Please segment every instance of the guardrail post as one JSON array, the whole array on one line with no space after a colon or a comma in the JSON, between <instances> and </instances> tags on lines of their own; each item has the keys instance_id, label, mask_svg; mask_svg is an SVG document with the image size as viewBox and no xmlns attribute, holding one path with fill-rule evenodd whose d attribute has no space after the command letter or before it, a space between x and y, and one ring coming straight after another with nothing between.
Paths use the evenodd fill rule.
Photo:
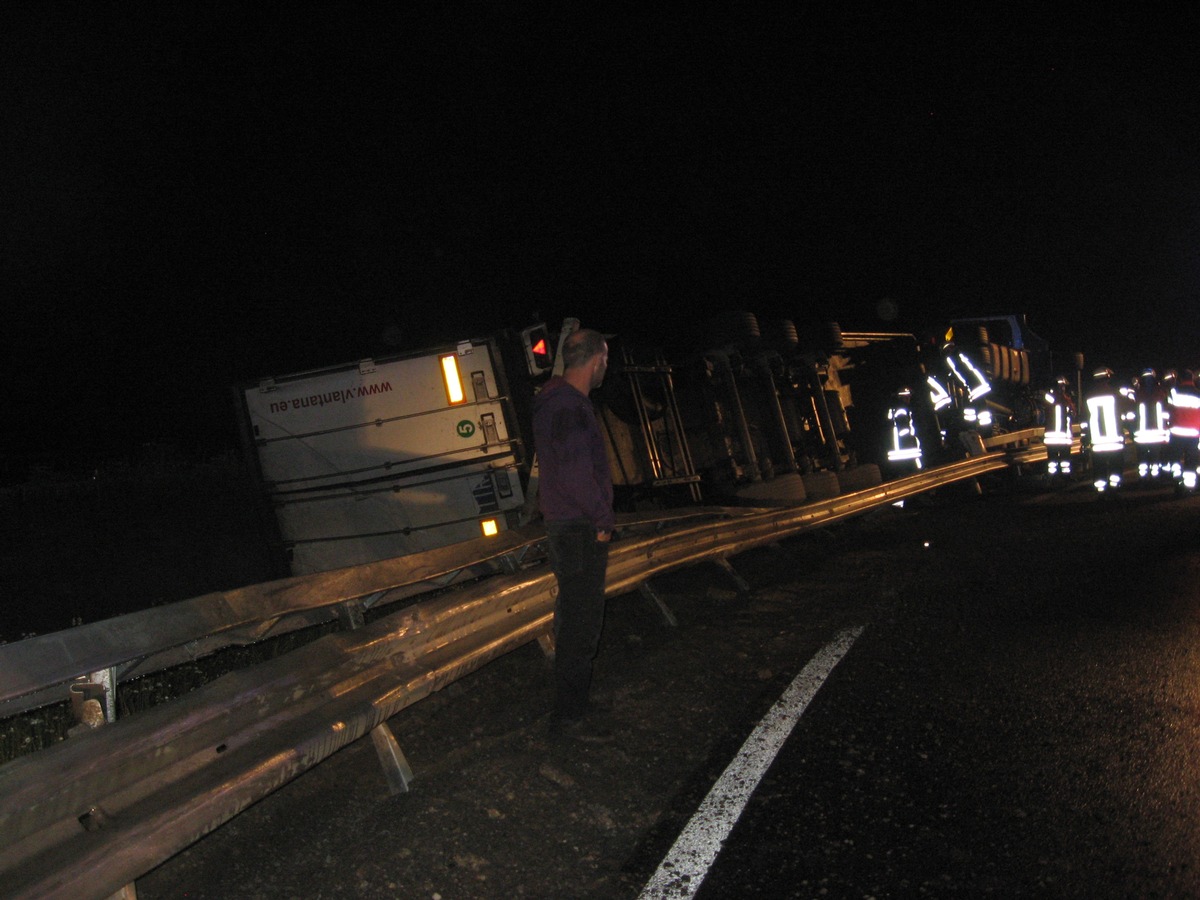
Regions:
<instances>
[{"instance_id":1,"label":"guardrail post","mask_svg":"<svg viewBox=\"0 0 1200 900\"><path fill-rule=\"evenodd\" d=\"M410 783L414 780L414 774L388 724L384 722L372 729L371 737L392 795L408 792Z\"/></svg>"},{"instance_id":2,"label":"guardrail post","mask_svg":"<svg viewBox=\"0 0 1200 900\"><path fill-rule=\"evenodd\" d=\"M348 601L337 605L337 614L340 625L347 630L355 630L365 625L365 612L362 603L358 601Z\"/></svg>"},{"instance_id":3,"label":"guardrail post","mask_svg":"<svg viewBox=\"0 0 1200 900\"><path fill-rule=\"evenodd\" d=\"M740 593L745 594L751 593L751 587L736 571L726 557L716 557L712 561L715 565L723 570L731 579Z\"/></svg>"},{"instance_id":4,"label":"guardrail post","mask_svg":"<svg viewBox=\"0 0 1200 900\"><path fill-rule=\"evenodd\" d=\"M549 629L538 635L537 640L544 654L548 659L553 660L555 656L555 651L556 645L553 630Z\"/></svg>"},{"instance_id":5,"label":"guardrail post","mask_svg":"<svg viewBox=\"0 0 1200 900\"><path fill-rule=\"evenodd\" d=\"M414 778L414 774L395 737L388 724L384 721L371 730L371 739L385 776L391 795L407 793ZM355 630L365 625L365 611L362 603L356 600L344 602L338 605L337 612L339 621L345 630Z\"/></svg>"},{"instance_id":6,"label":"guardrail post","mask_svg":"<svg viewBox=\"0 0 1200 900\"><path fill-rule=\"evenodd\" d=\"M642 583L638 588L639 593L657 607L667 624L672 627L678 627L678 622L672 611L656 592L648 581Z\"/></svg>"},{"instance_id":7,"label":"guardrail post","mask_svg":"<svg viewBox=\"0 0 1200 900\"><path fill-rule=\"evenodd\" d=\"M516 551L503 554L500 558L501 568L510 574L514 574L520 571L524 565L524 560L531 547L526 546Z\"/></svg>"},{"instance_id":8,"label":"guardrail post","mask_svg":"<svg viewBox=\"0 0 1200 900\"><path fill-rule=\"evenodd\" d=\"M104 694L103 687L89 680L89 676L82 676L70 684L68 691L72 712L77 724L68 730L68 737L101 726L107 723L107 715L104 708Z\"/></svg>"},{"instance_id":9,"label":"guardrail post","mask_svg":"<svg viewBox=\"0 0 1200 900\"><path fill-rule=\"evenodd\" d=\"M80 727L93 728L116 721L116 703L115 688L117 677L115 668L107 668L76 679L69 685L68 692L73 714Z\"/></svg>"}]
</instances>

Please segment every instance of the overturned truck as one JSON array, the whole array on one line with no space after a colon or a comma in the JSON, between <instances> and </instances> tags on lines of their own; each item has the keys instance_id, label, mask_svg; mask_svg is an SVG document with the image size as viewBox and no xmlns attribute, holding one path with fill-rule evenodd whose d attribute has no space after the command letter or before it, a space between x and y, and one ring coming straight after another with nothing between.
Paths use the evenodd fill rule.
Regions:
<instances>
[{"instance_id":1,"label":"overturned truck","mask_svg":"<svg viewBox=\"0 0 1200 900\"><path fill-rule=\"evenodd\" d=\"M558 331L540 324L381 358L261 379L234 390L247 458L258 476L276 533L281 571L304 574L430 550L459 542L496 536L537 517L528 494L536 466L531 437L532 398L554 371L561 342L579 323L568 319ZM609 377L593 397L607 439L618 507L627 510L709 504L776 505L820 499L878 484L886 451L884 407L913 364L911 353L895 351L911 336L842 332L834 325L803 342L793 322L777 321L762 329L753 313L730 313L714 330L712 339L670 361L662 349L611 335Z\"/></svg>"},{"instance_id":2,"label":"overturned truck","mask_svg":"<svg viewBox=\"0 0 1200 900\"><path fill-rule=\"evenodd\" d=\"M609 432L616 484L634 501L657 496L659 503L670 481L687 478L696 486L691 497L717 503L783 504L824 498L879 483L881 474L869 441L861 441L850 426L855 397L847 381L855 365L836 326L828 326L826 339L804 346L793 321L775 321L763 328L754 314L736 311L714 324L712 341L668 365L659 351L643 351L615 339L608 380L600 393L602 420Z\"/></svg>"}]
</instances>

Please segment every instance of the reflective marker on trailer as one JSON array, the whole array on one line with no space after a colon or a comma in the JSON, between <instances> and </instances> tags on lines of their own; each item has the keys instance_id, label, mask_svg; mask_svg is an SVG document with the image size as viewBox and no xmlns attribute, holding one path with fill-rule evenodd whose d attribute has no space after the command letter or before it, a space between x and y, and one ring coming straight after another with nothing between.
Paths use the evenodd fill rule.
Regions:
<instances>
[{"instance_id":1,"label":"reflective marker on trailer","mask_svg":"<svg viewBox=\"0 0 1200 900\"><path fill-rule=\"evenodd\" d=\"M481 526L482 532L485 537L492 537L497 535L499 530L497 521L494 519L489 519L481 521Z\"/></svg>"},{"instance_id":2,"label":"reflective marker on trailer","mask_svg":"<svg viewBox=\"0 0 1200 900\"><path fill-rule=\"evenodd\" d=\"M452 405L464 402L465 396L458 368L456 356L452 354L448 354L441 357L441 365L449 403Z\"/></svg>"}]
</instances>

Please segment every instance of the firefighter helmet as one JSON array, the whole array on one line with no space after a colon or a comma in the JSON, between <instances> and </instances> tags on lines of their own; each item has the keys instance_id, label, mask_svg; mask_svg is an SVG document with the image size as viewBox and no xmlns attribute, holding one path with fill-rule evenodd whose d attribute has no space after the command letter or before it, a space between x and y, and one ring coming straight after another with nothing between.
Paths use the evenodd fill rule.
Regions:
<instances>
[{"instance_id":1,"label":"firefighter helmet","mask_svg":"<svg viewBox=\"0 0 1200 900\"><path fill-rule=\"evenodd\" d=\"M1107 367L1101 367L1094 370L1092 375L1093 379L1098 381L1103 380L1108 380L1112 378L1114 373L1112 369Z\"/></svg>"}]
</instances>

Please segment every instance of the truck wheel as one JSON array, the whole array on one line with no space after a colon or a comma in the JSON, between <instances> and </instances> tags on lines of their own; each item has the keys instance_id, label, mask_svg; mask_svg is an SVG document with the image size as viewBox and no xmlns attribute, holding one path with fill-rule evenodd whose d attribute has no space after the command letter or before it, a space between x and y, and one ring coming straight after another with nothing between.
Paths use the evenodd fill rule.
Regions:
<instances>
[{"instance_id":1,"label":"truck wheel","mask_svg":"<svg viewBox=\"0 0 1200 900\"><path fill-rule=\"evenodd\" d=\"M805 481L800 475L793 473L786 473L771 480L758 482L737 488L734 493L740 499L774 505L782 504L791 505L803 503L807 498Z\"/></svg>"},{"instance_id":2,"label":"truck wheel","mask_svg":"<svg viewBox=\"0 0 1200 900\"><path fill-rule=\"evenodd\" d=\"M833 498L839 495L840 489L837 472L827 471L816 471L803 476L805 489L810 500L821 500Z\"/></svg>"},{"instance_id":3,"label":"truck wheel","mask_svg":"<svg viewBox=\"0 0 1200 900\"><path fill-rule=\"evenodd\" d=\"M871 463L867 463L843 470L837 474L841 494L850 493L875 487L882 485L882 476L878 465Z\"/></svg>"}]
</instances>

